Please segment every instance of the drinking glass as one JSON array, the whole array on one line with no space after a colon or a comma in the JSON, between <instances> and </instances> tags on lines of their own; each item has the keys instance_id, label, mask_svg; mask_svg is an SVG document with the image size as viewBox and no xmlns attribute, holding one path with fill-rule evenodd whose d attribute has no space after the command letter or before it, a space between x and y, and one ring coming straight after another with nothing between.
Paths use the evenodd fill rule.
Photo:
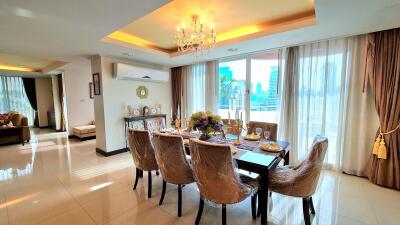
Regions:
<instances>
[{"instance_id":1,"label":"drinking glass","mask_svg":"<svg viewBox=\"0 0 400 225\"><path fill-rule=\"evenodd\" d=\"M270 131L264 131L264 138L267 140L271 139L270 138Z\"/></svg>"},{"instance_id":2,"label":"drinking glass","mask_svg":"<svg viewBox=\"0 0 400 225\"><path fill-rule=\"evenodd\" d=\"M256 133L259 137L260 136L262 132L262 128L256 128Z\"/></svg>"}]
</instances>

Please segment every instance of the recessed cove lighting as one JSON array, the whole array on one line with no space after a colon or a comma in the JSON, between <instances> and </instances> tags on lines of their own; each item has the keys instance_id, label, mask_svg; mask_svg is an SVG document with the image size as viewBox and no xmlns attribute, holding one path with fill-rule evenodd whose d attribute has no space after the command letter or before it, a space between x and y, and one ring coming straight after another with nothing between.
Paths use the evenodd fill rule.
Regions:
<instances>
[{"instance_id":1,"label":"recessed cove lighting","mask_svg":"<svg viewBox=\"0 0 400 225\"><path fill-rule=\"evenodd\" d=\"M227 51L231 52L235 52L239 49L235 48L230 48L228 49L227 50Z\"/></svg>"},{"instance_id":2,"label":"recessed cove lighting","mask_svg":"<svg viewBox=\"0 0 400 225\"><path fill-rule=\"evenodd\" d=\"M16 8L15 10L15 14L18 16L30 18L34 16L33 15L32 11L26 9L20 8Z\"/></svg>"}]
</instances>

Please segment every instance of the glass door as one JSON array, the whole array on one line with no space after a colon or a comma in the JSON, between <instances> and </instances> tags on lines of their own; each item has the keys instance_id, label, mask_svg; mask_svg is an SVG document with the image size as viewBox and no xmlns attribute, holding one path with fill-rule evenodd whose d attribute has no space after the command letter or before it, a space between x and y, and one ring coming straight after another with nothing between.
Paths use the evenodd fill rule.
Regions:
<instances>
[{"instance_id":1,"label":"glass door","mask_svg":"<svg viewBox=\"0 0 400 225\"><path fill-rule=\"evenodd\" d=\"M224 119L237 119L241 118L246 123L249 121L277 122L278 112L277 113L278 103L278 88L279 66L279 50L275 50L260 54L252 55L243 58L226 61L221 61L219 64L219 114Z\"/></svg>"},{"instance_id":2,"label":"glass door","mask_svg":"<svg viewBox=\"0 0 400 225\"><path fill-rule=\"evenodd\" d=\"M249 114L249 120L254 121L273 122L277 122L277 118L278 114L277 110L278 102L278 87L279 65L279 51L271 51L271 52L255 55L250 57L250 62L251 66L250 73L251 74L250 78L249 97L250 95Z\"/></svg>"},{"instance_id":3,"label":"glass door","mask_svg":"<svg viewBox=\"0 0 400 225\"><path fill-rule=\"evenodd\" d=\"M220 116L225 119L237 119L241 118L244 120L246 120L246 82L247 73L246 70L246 59L238 59L238 60L219 62L219 98L218 102L219 112Z\"/></svg>"}]
</instances>

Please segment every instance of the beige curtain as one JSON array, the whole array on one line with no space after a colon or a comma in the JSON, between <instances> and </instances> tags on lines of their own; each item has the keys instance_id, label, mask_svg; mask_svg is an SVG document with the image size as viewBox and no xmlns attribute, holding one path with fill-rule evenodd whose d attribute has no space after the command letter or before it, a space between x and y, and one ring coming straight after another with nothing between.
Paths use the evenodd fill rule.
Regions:
<instances>
[{"instance_id":1,"label":"beige curtain","mask_svg":"<svg viewBox=\"0 0 400 225\"><path fill-rule=\"evenodd\" d=\"M378 116L374 108L374 98L370 87L363 93L361 89L363 82L363 77L365 62L365 57L366 35L361 35L359 36L353 37L354 43L351 47L349 59L350 62L347 69L350 75L348 87L349 88L348 107L345 131L343 144L342 171L346 173L359 176L363 176L363 170L368 160L373 144L377 126L379 126Z\"/></svg>"},{"instance_id":2,"label":"beige curtain","mask_svg":"<svg viewBox=\"0 0 400 225\"><path fill-rule=\"evenodd\" d=\"M369 81L372 87L375 98L375 107L379 116L380 126L380 132L385 133L383 137L386 144L386 151L384 155L386 159L376 157L378 156L371 153L365 172L371 182L392 188L400 189L400 162L399 158L400 144L400 128L398 127L400 123L400 28L395 29L372 33L368 35L367 57L368 61Z\"/></svg>"},{"instance_id":3,"label":"beige curtain","mask_svg":"<svg viewBox=\"0 0 400 225\"><path fill-rule=\"evenodd\" d=\"M362 175L362 169L366 162L371 143L368 138L376 131L370 128L374 126L374 113L370 111L371 95L361 93L361 87L363 75L362 70L364 63L362 55L364 50L362 46L365 45L365 38L356 36L333 40L317 42L286 49L285 69L281 84L282 90L280 108L279 139L288 140L291 144L290 159L292 163L297 163L306 157L314 136L320 134L328 137L329 141L328 151L325 160L325 167L358 175ZM364 113L361 117L358 113Z\"/></svg>"},{"instance_id":4,"label":"beige curtain","mask_svg":"<svg viewBox=\"0 0 400 225\"><path fill-rule=\"evenodd\" d=\"M206 62L205 86L206 89L205 94L205 109L206 111L210 111L216 114L218 114L218 110L219 88L219 80L218 65L218 61L215 60L213 61Z\"/></svg>"},{"instance_id":5,"label":"beige curtain","mask_svg":"<svg viewBox=\"0 0 400 225\"><path fill-rule=\"evenodd\" d=\"M219 78L218 69L218 61L208 61L210 62L196 64L182 67L182 118L189 118L194 112L199 111L211 111L218 114L218 94L219 90L218 85Z\"/></svg>"},{"instance_id":6,"label":"beige curtain","mask_svg":"<svg viewBox=\"0 0 400 225\"><path fill-rule=\"evenodd\" d=\"M298 160L296 151L297 147L297 107L298 85L298 66L299 50L298 46L287 48L285 52L285 66L284 73L280 73L280 86L279 90L280 100L279 108L280 116L279 114L278 136L280 140L285 140L289 141L291 150L290 159L291 163L297 162Z\"/></svg>"}]
</instances>

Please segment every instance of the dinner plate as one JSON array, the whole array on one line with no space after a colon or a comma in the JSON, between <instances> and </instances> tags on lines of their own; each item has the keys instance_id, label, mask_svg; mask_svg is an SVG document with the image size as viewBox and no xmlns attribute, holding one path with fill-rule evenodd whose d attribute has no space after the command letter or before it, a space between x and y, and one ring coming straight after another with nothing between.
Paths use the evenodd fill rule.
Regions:
<instances>
[{"instance_id":1,"label":"dinner plate","mask_svg":"<svg viewBox=\"0 0 400 225\"><path fill-rule=\"evenodd\" d=\"M278 143L272 142L261 142L260 145L259 144L261 150L272 152L279 152L281 151L280 146Z\"/></svg>"},{"instance_id":2,"label":"dinner plate","mask_svg":"<svg viewBox=\"0 0 400 225\"><path fill-rule=\"evenodd\" d=\"M247 135L243 138L246 140L253 141L257 141L261 139L261 136L253 134L248 134L250 135Z\"/></svg>"}]
</instances>

